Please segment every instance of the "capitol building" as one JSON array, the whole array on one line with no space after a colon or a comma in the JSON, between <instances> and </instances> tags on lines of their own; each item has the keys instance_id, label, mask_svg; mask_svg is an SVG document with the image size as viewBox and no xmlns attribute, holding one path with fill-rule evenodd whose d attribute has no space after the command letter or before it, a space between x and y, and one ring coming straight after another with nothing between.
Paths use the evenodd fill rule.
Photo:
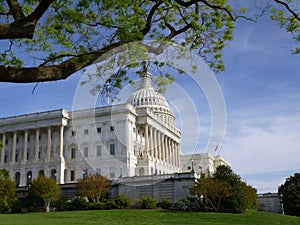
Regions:
<instances>
[{"instance_id":1,"label":"capitol building","mask_svg":"<svg viewBox=\"0 0 300 225\"><path fill-rule=\"evenodd\" d=\"M148 72L141 76L141 83L139 87L124 104L75 111L69 112L63 109L9 117L0 119L0 141L4 144L0 151L0 168L7 169L10 173L11 178L15 180L18 187L28 186L32 181L40 175L51 177L61 184L75 183L78 179L93 173L101 174L112 180L116 180L126 177L139 177L180 173L194 170L199 173L212 173L218 165L230 165L220 156L216 156L206 153L191 155L183 155L180 147L181 133L179 129L175 127L175 118L164 96L154 90L151 84L151 76Z\"/></svg>"}]
</instances>

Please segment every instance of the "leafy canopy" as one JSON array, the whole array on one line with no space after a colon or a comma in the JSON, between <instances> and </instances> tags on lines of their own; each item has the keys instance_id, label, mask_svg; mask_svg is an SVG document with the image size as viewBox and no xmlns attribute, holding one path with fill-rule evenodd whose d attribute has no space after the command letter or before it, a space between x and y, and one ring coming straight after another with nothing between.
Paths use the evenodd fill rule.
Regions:
<instances>
[{"instance_id":1,"label":"leafy canopy","mask_svg":"<svg viewBox=\"0 0 300 225\"><path fill-rule=\"evenodd\" d=\"M174 42L196 52L217 72L225 70L222 58L222 52L227 42L233 39L234 22L239 18L256 21L259 17L252 18L246 14L250 11L255 11L257 15L270 14L272 20L276 20L288 32L292 33L295 40L299 44L299 8L296 0L281 1L277 0L265 0L261 2L261 8L248 8L248 0L244 8L237 8L234 1L228 4L226 0L130 0L18 0L0 0L0 39L7 39L7 48L2 49L0 56L0 81L7 82L18 82L22 83L31 82L49 81L65 79L80 70L90 65L104 54L127 43L146 40L154 40L162 42ZM147 46L149 51L160 55L159 46ZM122 79L114 84L119 85ZM300 52L297 47L294 52Z\"/></svg>"},{"instance_id":2,"label":"leafy canopy","mask_svg":"<svg viewBox=\"0 0 300 225\"><path fill-rule=\"evenodd\" d=\"M103 176L102 176L95 174L91 174L86 177L81 178L77 180L77 184L76 184L78 191L78 195L82 197L86 197L90 199L93 202L100 202L102 196L108 192L108 191L111 186L111 184L110 180Z\"/></svg>"},{"instance_id":3,"label":"leafy canopy","mask_svg":"<svg viewBox=\"0 0 300 225\"><path fill-rule=\"evenodd\" d=\"M287 178L284 184L281 185L278 190L278 194L283 197L282 198L283 204L285 214L290 215L300 216L300 173L295 173L294 175Z\"/></svg>"}]
</instances>

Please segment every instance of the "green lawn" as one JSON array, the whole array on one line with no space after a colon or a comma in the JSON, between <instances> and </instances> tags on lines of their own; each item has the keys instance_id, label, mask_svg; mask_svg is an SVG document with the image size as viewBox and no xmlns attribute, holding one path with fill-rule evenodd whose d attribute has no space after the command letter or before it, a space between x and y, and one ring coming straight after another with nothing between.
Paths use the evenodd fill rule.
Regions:
<instances>
[{"instance_id":1,"label":"green lawn","mask_svg":"<svg viewBox=\"0 0 300 225\"><path fill-rule=\"evenodd\" d=\"M0 224L3 225L88 225L92 224L107 225L154 225L216 225L270 225L300 225L300 217L285 216L276 214L252 211L244 214L230 214L212 213L190 212L161 211L157 210L103 210L101 211L82 211L62 212L40 213L12 214L0 214Z\"/></svg>"}]
</instances>

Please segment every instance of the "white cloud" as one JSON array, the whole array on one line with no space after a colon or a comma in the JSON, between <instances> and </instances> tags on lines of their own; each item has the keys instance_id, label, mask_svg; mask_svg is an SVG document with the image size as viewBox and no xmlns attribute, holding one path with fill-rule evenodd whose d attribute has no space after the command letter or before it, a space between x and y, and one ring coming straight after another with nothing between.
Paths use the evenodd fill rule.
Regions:
<instances>
[{"instance_id":1,"label":"white cloud","mask_svg":"<svg viewBox=\"0 0 300 225\"><path fill-rule=\"evenodd\" d=\"M300 159L299 155L300 141L300 112L289 114L275 115L270 112L267 116L260 116L256 114L244 112L240 112L238 116L231 118L228 127L228 132L225 138L225 144L223 147L223 155L232 165L233 169L242 176L251 176L251 182L256 185L260 185L257 188L262 190L270 188L275 189L280 183L275 183L283 179L282 174L280 175L276 174L276 171L300 170ZM264 181L273 174L274 179L271 181ZM265 174L268 173L266 177L259 176Z\"/></svg>"}]
</instances>

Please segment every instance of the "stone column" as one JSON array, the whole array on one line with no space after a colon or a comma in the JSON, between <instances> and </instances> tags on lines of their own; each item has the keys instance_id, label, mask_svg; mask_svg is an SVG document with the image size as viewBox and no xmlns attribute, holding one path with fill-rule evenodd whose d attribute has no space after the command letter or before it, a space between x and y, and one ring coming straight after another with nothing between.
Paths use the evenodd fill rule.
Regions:
<instances>
[{"instance_id":1,"label":"stone column","mask_svg":"<svg viewBox=\"0 0 300 225\"><path fill-rule=\"evenodd\" d=\"M148 127L147 123L145 126L145 152L148 156L149 154L149 142L148 144L149 140Z\"/></svg>"},{"instance_id":2,"label":"stone column","mask_svg":"<svg viewBox=\"0 0 300 225\"><path fill-rule=\"evenodd\" d=\"M60 128L60 132L59 145L59 158L63 158L63 151L64 137L63 133L64 131L64 127L63 124Z\"/></svg>"},{"instance_id":3,"label":"stone column","mask_svg":"<svg viewBox=\"0 0 300 225\"><path fill-rule=\"evenodd\" d=\"M38 160L39 152L39 137L40 131L39 133L39 128L36 129L36 134L35 149L35 158L33 159Z\"/></svg>"},{"instance_id":4,"label":"stone column","mask_svg":"<svg viewBox=\"0 0 300 225\"><path fill-rule=\"evenodd\" d=\"M3 148L1 150L1 163L4 163L5 149L6 138L6 134L4 132L2 135L2 140Z\"/></svg>"},{"instance_id":5,"label":"stone column","mask_svg":"<svg viewBox=\"0 0 300 225\"><path fill-rule=\"evenodd\" d=\"M136 125L135 139L135 150L136 152L135 153L138 158L140 152L139 151L138 135L138 128Z\"/></svg>"},{"instance_id":6,"label":"stone column","mask_svg":"<svg viewBox=\"0 0 300 225\"><path fill-rule=\"evenodd\" d=\"M23 156L23 161L27 161L27 155L28 141L28 130L25 130L24 133L24 141Z\"/></svg>"},{"instance_id":7,"label":"stone column","mask_svg":"<svg viewBox=\"0 0 300 225\"><path fill-rule=\"evenodd\" d=\"M15 161L16 151L16 147L17 133L18 132L14 131L13 136L12 150L11 161L13 164Z\"/></svg>"},{"instance_id":8,"label":"stone column","mask_svg":"<svg viewBox=\"0 0 300 225\"><path fill-rule=\"evenodd\" d=\"M152 144L153 148L153 157L157 159L157 131L154 127L153 129L153 146Z\"/></svg>"},{"instance_id":9,"label":"stone column","mask_svg":"<svg viewBox=\"0 0 300 225\"><path fill-rule=\"evenodd\" d=\"M162 160L162 135L158 130L158 156L159 160Z\"/></svg>"},{"instance_id":10,"label":"stone column","mask_svg":"<svg viewBox=\"0 0 300 225\"><path fill-rule=\"evenodd\" d=\"M165 155L166 157L165 152L165 135L162 134L161 144L162 148L162 161L165 161Z\"/></svg>"},{"instance_id":11,"label":"stone column","mask_svg":"<svg viewBox=\"0 0 300 225\"><path fill-rule=\"evenodd\" d=\"M48 130L48 134L47 145L47 149L46 160L49 160L51 155L52 140L51 137L51 128L49 125Z\"/></svg>"},{"instance_id":12,"label":"stone column","mask_svg":"<svg viewBox=\"0 0 300 225\"><path fill-rule=\"evenodd\" d=\"M150 156L153 157L154 148L153 145L154 130L152 126L150 128L150 133L149 144L150 152Z\"/></svg>"}]
</instances>

